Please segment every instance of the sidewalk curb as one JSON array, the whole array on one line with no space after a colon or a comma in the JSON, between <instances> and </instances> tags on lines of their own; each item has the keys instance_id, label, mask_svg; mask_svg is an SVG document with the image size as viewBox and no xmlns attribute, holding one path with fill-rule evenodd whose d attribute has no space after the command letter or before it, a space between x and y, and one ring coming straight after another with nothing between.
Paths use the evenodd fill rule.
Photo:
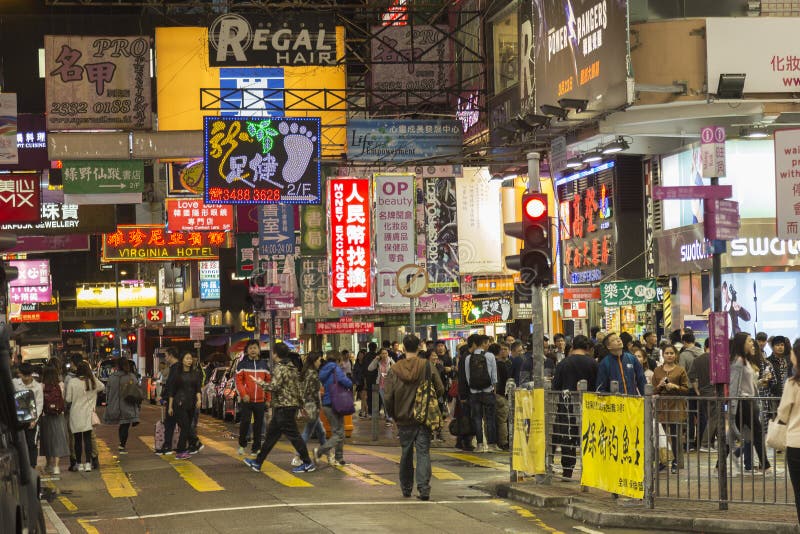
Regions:
<instances>
[{"instance_id":1,"label":"sidewalk curb","mask_svg":"<svg viewBox=\"0 0 800 534\"><path fill-rule=\"evenodd\" d=\"M618 512L614 512L594 507L589 500L579 496L555 496L538 492L531 488L521 488L509 483L499 483L494 485L486 485L483 489L500 497L541 508L562 508L565 516L597 527L616 528L637 528L649 530L664 530L688 532L699 532L707 534L722 534L762 532L770 532L776 534L800 534L800 526L789 523L703 517L695 518L678 516L641 508L637 508Z\"/></svg>"}]
</instances>

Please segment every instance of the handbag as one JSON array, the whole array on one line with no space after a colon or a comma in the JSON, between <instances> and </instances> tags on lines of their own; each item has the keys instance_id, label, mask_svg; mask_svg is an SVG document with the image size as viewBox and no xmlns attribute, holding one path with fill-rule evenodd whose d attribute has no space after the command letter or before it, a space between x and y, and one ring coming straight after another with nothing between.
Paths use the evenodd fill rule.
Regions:
<instances>
[{"instance_id":1,"label":"handbag","mask_svg":"<svg viewBox=\"0 0 800 534\"><path fill-rule=\"evenodd\" d=\"M776 450L777 451L783 451L786 447L786 439L787 425L776 420L770 420L768 423L768 427L766 441L767 446Z\"/></svg>"},{"instance_id":2,"label":"handbag","mask_svg":"<svg viewBox=\"0 0 800 534\"><path fill-rule=\"evenodd\" d=\"M449 398L454 398L452 399L458 398L458 381L457 379L453 379L450 384L449 391L448 389L448 394Z\"/></svg>"},{"instance_id":3,"label":"handbag","mask_svg":"<svg viewBox=\"0 0 800 534\"><path fill-rule=\"evenodd\" d=\"M329 392L331 403L331 407L333 411L340 415L349 415L355 413L354 399L352 391L338 383L334 369L334 379Z\"/></svg>"},{"instance_id":4,"label":"handbag","mask_svg":"<svg viewBox=\"0 0 800 534\"><path fill-rule=\"evenodd\" d=\"M100 425L101 422L98 415L97 414L93 409L91 417L91 422L92 426L96 426Z\"/></svg>"},{"instance_id":5,"label":"handbag","mask_svg":"<svg viewBox=\"0 0 800 534\"><path fill-rule=\"evenodd\" d=\"M122 385L121 392L121 396L124 401L130 404L138 405L143 401L144 397L140 387L132 377Z\"/></svg>"},{"instance_id":6,"label":"handbag","mask_svg":"<svg viewBox=\"0 0 800 534\"><path fill-rule=\"evenodd\" d=\"M430 363L426 367L425 377L417 387L413 409L413 417L416 422L427 427L432 431L438 431L442 426L442 418L434 386L431 377Z\"/></svg>"}]
</instances>

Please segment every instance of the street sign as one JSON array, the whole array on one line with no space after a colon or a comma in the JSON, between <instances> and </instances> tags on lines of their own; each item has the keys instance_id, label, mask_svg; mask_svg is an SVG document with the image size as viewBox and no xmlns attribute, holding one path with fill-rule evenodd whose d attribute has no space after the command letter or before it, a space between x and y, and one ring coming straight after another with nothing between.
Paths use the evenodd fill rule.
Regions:
<instances>
[{"instance_id":1,"label":"street sign","mask_svg":"<svg viewBox=\"0 0 800 534\"><path fill-rule=\"evenodd\" d=\"M701 140L701 176L706 178L726 176L725 145L726 133L724 127L716 126L702 128L700 132Z\"/></svg>"},{"instance_id":2,"label":"street sign","mask_svg":"<svg viewBox=\"0 0 800 534\"><path fill-rule=\"evenodd\" d=\"M709 362L710 382L713 384L727 384L729 381L729 371L730 365L728 327L728 312L710 312L708 321L710 357Z\"/></svg>"},{"instance_id":3,"label":"street sign","mask_svg":"<svg viewBox=\"0 0 800 534\"><path fill-rule=\"evenodd\" d=\"M62 171L63 189L65 194L97 194L142 192L144 185L144 162L140 160L112 160L106 161L97 160L93 161L64 161Z\"/></svg>"},{"instance_id":4,"label":"street sign","mask_svg":"<svg viewBox=\"0 0 800 534\"><path fill-rule=\"evenodd\" d=\"M315 323L317 335L332 334L349 334L364 333L368 334L374 332L374 322L353 321L352 318L343 317L340 321L320 322Z\"/></svg>"},{"instance_id":5,"label":"street sign","mask_svg":"<svg viewBox=\"0 0 800 534\"><path fill-rule=\"evenodd\" d=\"M704 233L706 238L712 240L727 240L739 238L740 219L738 202L727 200L707 200L704 204Z\"/></svg>"},{"instance_id":6,"label":"street sign","mask_svg":"<svg viewBox=\"0 0 800 534\"><path fill-rule=\"evenodd\" d=\"M732 196L732 185L718 185L714 186L654 186L653 197L656 200L691 199L724 199Z\"/></svg>"},{"instance_id":7,"label":"street sign","mask_svg":"<svg viewBox=\"0 0 800 534\"><path fill-rule=\"evenodd\" d=\"M279 255L294 254L295 242L295 229L294 208L290 205L277 205L273 204L260 206L259 215L259 255L263 257Z\"/></svg>"},{"instance_id":8,"label":"street sign","mask_svg":"<svg viewBox=\"0 0 800 534\"><path fill-rule=\"evenodd\" d=\"M584 319L588 318L588 302L584 301L565 301L563 304L563 319Z\"/></svg>"},{"instance_id":9,"label":"street sign","mask_svg":"<svg viewBox=\"0 0 800 534\"><path fill-rule=\"evenodd\" d=\"M152 324L163 323L164 319L164 310L161 308L148 308L146 311L146 323Z\"/></svg>"},{"instance_id":10,"label":"street sign","mask_svg":"<svg viewBox=\"0 0 800 534\"><path fill-rule=\"evenodd\" d=\"M396 283L398 291L401 295L410 298L416 298L423 294L427 288L428 284L428 275L426 267L413 264L403 265L397 272L396 277Z\"/></svg>"}]
</instances>

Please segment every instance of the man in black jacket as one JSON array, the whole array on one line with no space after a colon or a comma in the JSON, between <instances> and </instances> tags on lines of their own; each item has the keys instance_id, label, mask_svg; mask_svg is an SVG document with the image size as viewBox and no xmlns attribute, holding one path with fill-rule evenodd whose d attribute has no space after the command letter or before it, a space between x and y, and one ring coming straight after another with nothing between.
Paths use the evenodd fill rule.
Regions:
<instances>
[{"instance_id":1,"label":"man in black jacket","mask_svg":"<svg viewBox=\"0 0 800 534\"><path fill-rule=\"evenodd\" d=\"M368 350L362 362L362 368L364 371L365 389L367 393L367 413L368 417L372 417L373 411L373 401L372 396L373 388L377 380L378 374L378 369L371 371L367 370L370 364L375 358L377 355L377 344L371 341L368 345Z\"/></svg>"},{"instance_id":2,"label":"man in black jacket","mask_svg":"<svg viewBox=\"0 0 800 534\"><path fill-rule=\"evenodd\" d=\"M587 391L595 391L598 366L596 360L589 354L592 349L591 343L585 335L577 335L573 340L572 349L567 357L557 365L551 385L551 390L563 392L558 407L557 423L553 438L553 443L561 443L561 462L564 478L571 478L576 459L576 450L580 443L580 432L574 412L581 409L577 404L579 397L570 393L578 391L577 385L580 380L587 380Z\"/></svg>"},{"instance_id":3,"label":"man in black jacket","mask_svg":"<svg viewBox=\"0 0 800 534\"><path fill-rule=\"evenodd\" d=\"M471 427L471 412L469 404L469 398L470 392L467 383L465 366L466 356L470 354L475 348L475 342L478 336L477 334L472 334L467 339L467 344L460 349L457 365L458 397L455 403L454 416L459 422L459 428L463 420L465 427ZM457 436L456 444L456 448L466 451L475 451L472 441L475 433L471 431L467 433L462 433Z\"/></svg>"}]
</instances>

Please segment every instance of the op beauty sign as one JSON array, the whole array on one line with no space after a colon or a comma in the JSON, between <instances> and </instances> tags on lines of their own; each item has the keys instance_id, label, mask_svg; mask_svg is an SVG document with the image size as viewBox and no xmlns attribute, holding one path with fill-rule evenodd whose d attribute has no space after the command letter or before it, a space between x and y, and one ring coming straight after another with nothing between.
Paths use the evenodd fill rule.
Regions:
<instances>
[{"instance_id":1,"label":"op beauty sign","mask_svg":"<svg viewBox=\"0 0 800 534\"><path fill-rule=\"evenodd\" d=\"M333 178L328 181L329 223L329 230L328 234L332 273L330 277L331 291L331 307L335 309L354 308L368 308L372 306L373 292L371 273L372 260L370 183L368 179L344 178Z\"/></svg>"}]
</instances>

